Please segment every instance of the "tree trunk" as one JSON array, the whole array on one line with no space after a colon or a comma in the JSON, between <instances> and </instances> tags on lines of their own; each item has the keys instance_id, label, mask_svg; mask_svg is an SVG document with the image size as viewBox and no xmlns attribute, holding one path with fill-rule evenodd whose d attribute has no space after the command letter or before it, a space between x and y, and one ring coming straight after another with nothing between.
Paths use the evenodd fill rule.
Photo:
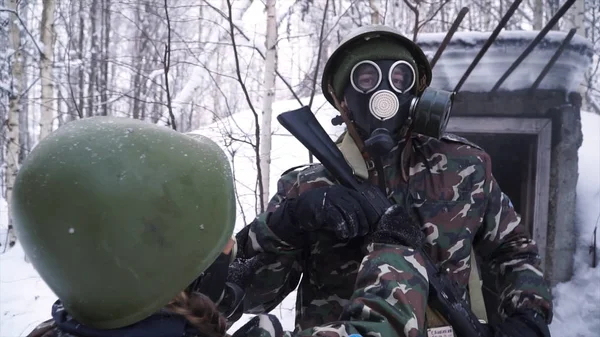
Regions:
<instances>
[{"instance_id":1,"label":"tree trunk","mask_svg":"<svg viewBox=\"0 0 600 337\"><path fill-rule=\"evenodd\" d=\"M100 114L106 117L109 113L108 92L109 64L110 54L111 56L110 47L111 17L111 0L103 0L103 50L101 63L102 65L100 79L101 77L101 85L99 89L101 94L101 110Z\"/></svg>"},{"instance_id":2,"label":"tree trunk","mask_svg":"<svg viewBox=\"0 0 600 337\"><path fill-rule=\"evenodd\" d=\"M54 91L53 64L54 27L54 20L55 4L54 0L43 0L42 14L40 28L40 36L43 47L43 55L40 55L41 104L40 113L40 134L38 142L52 132L52 128L54 113Z\"/></svg>"},{"instance_id":3,"label":"tree trunk","mask_svg":"<svg viewBox=\"0 0 600 337\"><path fill-rule=\"evenodd\" d=\"M10 47L13 53L10 58L12 62L11 77L12 82L10 87L9 108L6 123L7 130L6 137L6 155L5 159L6 167L5 178L6 198L8 213L8 220L7 245L3 248L13 247L17 240L12 221L11 200L14 183L18 170L18 161L20 148L19 143L19 129L20 99L23 89L20 82L22 78L23 68L22 58L23 56L20 34L21 28L18 20L14 14L8 14L9 18L10 36L9 34ZM12 11L17 12L17 0L8 0L7 8Z\"/></svg>"},{"instance_id":4,"label":"tree trunk","mask_svg":"<svg viewBox=\"0 0 600 337\"><path fill-rule=\"evenodd\" d=\"M263 194L260 199L264 209L266 209L269 199L269 190L270 166L271 160L270 156L271 148L271 134L272 106L275 94L276 51L277 35L276 7L275 0L266 0L267 12L266 47L266 53L264 79L264 85L263 108L260 141L260 166L262 181L262 188Z\"/></svg>"},{"instance_id":5,"label":"tree trunk","mask_svg":"<svg viewBox=\"0 0 600 337\"><path fill-rule=\"evenodd\" d=\"M576 0L573 7L573 23L571 28L577 28L577 33L586 38L585 25L585 15L586 11L585 0Z\"/></svg>"},{"instance_id":6,"label":"tree trunk","mask_svg":"<svg viewBox=\"0 0 600 337\"><path fill-rule=\"evenodd\" d=\"M371 24L376 25L380 23L379 21L380 14L376 4L376 0L369 0L369 4L371 11Z\"/></svg>"},{"instance_id":7,"label":"tree trunk","mask_svg":"<svg viewBox=\"0 0 600 337\"><path fill-rule=\"evenodd\" d=\"M77 52L78 58L78 83L78 103L81 116L85 116L84 101L84 87L85 83L84 78L85 74L84 70L85 68L84 55L83 57L84 42L85 34L84 36L85 20L84 2L80 0L79 5L79 21L78 44Z\"/></svg>"},{"instance_id":8,"label":"tree trunk","mask_svg":"<svg viewBox=\"0 0 600 337\"><path fill-rule=\"evenodd\" d=\"M543 28L544 22L544 5L543 0L534 0L533 17L533 29L536 30L540 30Z\"/></svg>"},{"instance_id":9,"label":"tree trunk","mask_svg":"<svg viewBox=\"0 0 600 337\"><path fill-rule=\"evenodd\" d=\"M8 55L10 42L10 27L11 15L7 12L5 13L0 13L0 59L3 59L7 60L6 62L0 62L0 121L5 121L8 116L9 101L11 92L10 83L10 64L8 61ZM0 163L5 163L5 158L4 154L6 147L5 141L6 139L6 128L0 128ZM0 183L2 195L4 192L4 174L5 174L3 165L0 165ZM0 7L6 7L5 0L0 0Z\"/></svg>"},{"instance_id":10,"label":"tree trunk","mask_svg":"<svg viewBox=\"0 0 600 337\"><path fill-rule=\"evenodd\" d=\"M90 44L90 62L88 70L89 70L88 93L88 117L96 115L97 108L95 103L96 91L95 85L97 81L98 71L98 48L99 50L98 41L97 16L98 6L98 0L92 0L89 15L90 13L90 31L91 35Z\"/></svg>"},{"instance_id":11,"label":"tree trunk","mask_svg":"<svg viewBox=\"0 0 600 337\"><path fill-rule=\"evenodd\" d=\"M19 141L20 147L18 164L21 164L30 150L30 136L28 124L29 124L29 102L26 96L20 96L20 104L21 110L19 114ZM26 70L28 66L29 60L27 53L23 53L21 61L22 65L21 88L28 88L28 73ZM28 22L28 11L26 10L28 5L28 0L21 0L19 3L21 17L24 22ZM28 37L26 32L21 28L20 35L21 41L25 41ZM2 162L4 162L2 158Z\"/></svg>"}]
</instances>

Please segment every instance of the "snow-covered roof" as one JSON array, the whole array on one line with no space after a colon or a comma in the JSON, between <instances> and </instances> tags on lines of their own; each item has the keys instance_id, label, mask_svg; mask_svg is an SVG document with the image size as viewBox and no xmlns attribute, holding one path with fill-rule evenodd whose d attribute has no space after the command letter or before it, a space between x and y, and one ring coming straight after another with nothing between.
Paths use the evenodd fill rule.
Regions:
<instances>
[{"instance_id":1,"label":"snow-covered roof","mask_svg":"<svg viewBox=\"0 0 600 337\"><path fill-rule=\"evenodd\" d=\"M478 64L462 87L461 91L483 92L491 89L504 73L526 48L539 32L535 31L502 31ZM433 76L432 87L452 91L492 32L456 32L433 70ZM590 41L581 36L576 34L564 50L553 67L547 74L538 88L543 89L559 90L568 92L576 91L583 78L583 74L592 62L593 50ZM509 77L504 82L499 90L517 90L530 88L567 35L566 32L550 31ZM417 41L428 57L432 58L445 36L445 33L424 33L419 36Z\"/></svg>"}]
</instances>

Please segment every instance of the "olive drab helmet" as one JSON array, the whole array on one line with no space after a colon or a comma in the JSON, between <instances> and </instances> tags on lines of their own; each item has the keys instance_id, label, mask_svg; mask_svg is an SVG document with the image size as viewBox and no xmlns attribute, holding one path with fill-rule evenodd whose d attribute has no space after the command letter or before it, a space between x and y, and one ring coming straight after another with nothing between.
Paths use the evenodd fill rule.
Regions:
<instances>
[{"instance_id":1,"label":"olive drab helmet","mask_svg":"<svg viewBox=\"0 0 600 337\"><path fill-rule=\"evenodd\" d=\"M42 140L26 158L15 181L11 208L18 237L28 257L43 279L62 302L67 312L80 322L91 327L103 329L119 328L141 320L157 311L183 290L217 258L233 232L235 217L235 201L232 174L228 159L219 146L206 137L184 135L168 128L128 118L106 117L93 117L68 123Z\"/></svg>"},{"instance_id":2,"label":"olive drab helmet","mask_svg":"<svg viewBox=\"0 0 600 337\"><path fill-rule=\"evenodd\" d=\"M388 153L398 139L413 132L436 138L441 137L447 125L454 93L430 88L432 72L428 59L418 45L394 29L383 25L371 25L358 28L352 32L340 43L326 62L321 81L322 91L325 97L340 113L341 120L347 125L348 131L360 148L370 148L369 153ZM360 79L370 79L373 86L366 89L357 87L356 81ZM337 116L332 122L337 125L342 123Z\"/></svg>"},{"instance_id":3,"label":"olive drab helmet","mask_svg":"<svg viewBox=\"0 0 600 337\"><path fill-rule=\"evenodd\" d=\"M344 77L342 84L338 83L334 83L334 75L339 71L340 59L347 57L353 54L354 49L359 46L364 42L376 39L393 43L406 48L416 63L419 80L428 86L431 82L432 78L432 73L430 64L426 56L419 46L396 30L388 26L382 25L371 25L360 27L352 31L339 43L325 64L321 80L322 92L329 103L335 106L335 103L329 89L331 83L338 100L342 100L343 84L348 83L350 70L347 71L348 75ZM373 50L381 57L390 57L379 50Z\"/></svg>"}]
</instances>

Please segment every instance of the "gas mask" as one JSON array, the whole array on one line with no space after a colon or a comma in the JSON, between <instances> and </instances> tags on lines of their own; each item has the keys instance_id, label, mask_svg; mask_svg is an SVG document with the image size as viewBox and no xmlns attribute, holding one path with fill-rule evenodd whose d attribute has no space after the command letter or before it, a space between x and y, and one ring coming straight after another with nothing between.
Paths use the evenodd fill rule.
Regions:
<instances>
[{"instance_id":1,"label":"gas mask","mask_svg":"<svg viewBox=\"0 0 600 337\"><path fill-rule=\"evenodd\" d=\"M427 88L422 93L417 94L418 79L416 71L412 64L404 60L381 60L375 61L365 60L356 64L352 69L350 75L350 84L346 86L344 92L345 100L349 109L350 117L364 143L366 150L372 155L380 156L388 154L410 127L415 132L436 138L440 138L447 124L454 93Z\"/></svg>"}]
</instances>

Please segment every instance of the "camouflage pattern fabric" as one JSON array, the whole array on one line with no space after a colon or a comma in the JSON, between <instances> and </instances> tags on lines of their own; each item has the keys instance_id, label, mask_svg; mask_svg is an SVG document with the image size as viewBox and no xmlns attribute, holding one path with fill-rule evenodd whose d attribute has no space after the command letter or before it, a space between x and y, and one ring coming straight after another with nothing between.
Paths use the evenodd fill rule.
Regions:
<instances>
[{"instance_id":1,"label":"camouflage pattern fabric","mask_svg":"<svg viewBox=\"0 0 600 337\"><path fill-rule=\"evenodd\" d=\"M357 334L364 336L404 336L413 337L420 336L419 332L423 327L423 322L418 321L417 317L425 313L426 299L421 295L427 292L428 282L426 273L422 266L424 259L413 250L405 247L390 245L375 244L363 248L367 254L362 260L356 278L356 288L349 300L339 319L320 326L310 327L298 333L284 331L278 319L272 315L258 315L234 333L232 337L277 337L310 336L342 337ZM28 337L79 337L64 332L58 328L53 319L40 324ZM106 336L115 337L110 331L106 331ZM105 331L97 330L99 337Z\"/></svg>"},{"instance_id":2,"label":"camouflage pattern fabric","mask_svg":"<svg viewBox=\"0 0 600 337\"><path fill-rule=\"evenodd\" d=\"M309 327L302 331L294 333L283 331L278 320L273 315L260 315L255 317L232 336L268 337L315 336L342 337L354 334L365 336L405 336L412 337L421 336L419 331L423 329L422 322L417 321L417 316L425 314L426 299L420 294L427 292L428 282L425 270L421 267L423 263L422 257L413 250L405 247L390 245L376 244L367 247L369 252L362 260L356 278L356 288L349 300L338 321L333 321L319 326Z\"/></svg>"},{"instance_id":3,"label":"camouflage pattern fabric","mask_svg":"<svg viewBox=\"0 0 600 337\"><path fill-rule=\"evenodd\" d=\"M496 278L496 287L500 297L499 312L503 318L517 308L531 308L543 314L549 323L552 318L552 304L550 291L541 271L538 250L509 199L501 190L493 176L491 159L485 151L461 137L447 134L440 140L418 135L412 135L412 153L409 158L408 183L402 179L400 167L401 145L394 149L384 163L384 172L390 198L397 203L407 202L416 212L427 238L425 250L463 291L465 299L469 300L467 288L472 261L470 253L472 247L485 264L489 265ZM287 172L279 180L277 194L272 198L266 212L260 215L237 235L238 258L230 267L230 281L238 283L246 292L243 312L257 314L269 312L299 285L296 306L296 331L302 330L340 319L344 306L351 304L351 299L361 282L357 275L364 256L362 238L356 238L346 242L337 242L334 238L322 233L311 239L312 245L304 249L295 249L274 235L269 228L269 214L287 198L293 198L310 189L335 183L335 179L318 164L305 169ZM397 305L395 327L418 327L422 334L425 317L423 306L427 299L427 287L412 288L411 301L405 298L387 299ZM401 269L400 273L418 278L414 273ZM370 179L375 184L378 178L370 172ZM424 269L423 264L414 269Z\"/></svg>"}]
</instances>

